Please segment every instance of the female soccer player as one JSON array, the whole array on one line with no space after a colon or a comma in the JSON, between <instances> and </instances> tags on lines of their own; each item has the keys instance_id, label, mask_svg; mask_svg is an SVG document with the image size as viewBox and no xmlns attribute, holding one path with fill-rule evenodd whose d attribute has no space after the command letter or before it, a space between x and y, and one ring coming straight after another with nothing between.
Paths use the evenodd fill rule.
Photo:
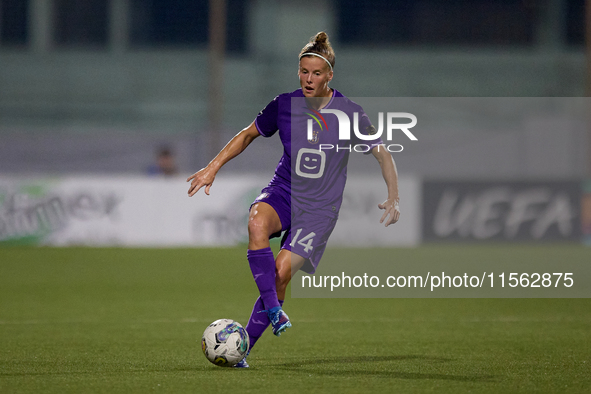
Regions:
<instances>
[{"instance_id":1,"label":"female soccer player","mask_svg":"<svg viewBox=\"0 0 591 394\"><path fill-rule=\"evenodd\" d=\"M313 37L300 53L298 74L301 88L293 92L279 95L264 108L250 125L235 136L208 165L188 178L191 183L188 193L192 197L203 187L208 196L217 173L224 164L241 153L258 136L270 137L278 130L284 147L284 152L271 181L251 206L248 224L249 240L247 258L260 295L256 301L246 328L250 338L250 350L270 323L274 334L278 336L292 325L282 308L287 285L298 270L314 273L337 219L346 180L346 166L351 148L333 149L344 143L362 142L378 161L387 186L388 198L377 206L385 211L379 221L387 226L398 221L400 213L397 174L395 162L378 137L372 140L370 136L374 129L362 108L328 85L332 78L336 57L325 32L320 32ZM338 117L330 114L345 113L353 120L357 115L358 125L353 125L366 137L361 140L354 133L350 141L338 141ZM276 258L270 248L270 238L278 236L284 231L281 248ZM249 367L244 358L236 367ZM313 131L314 123L313 118L321 129ZM322 114L320 110L335 111Z\"/></svg>"}]
</instances>

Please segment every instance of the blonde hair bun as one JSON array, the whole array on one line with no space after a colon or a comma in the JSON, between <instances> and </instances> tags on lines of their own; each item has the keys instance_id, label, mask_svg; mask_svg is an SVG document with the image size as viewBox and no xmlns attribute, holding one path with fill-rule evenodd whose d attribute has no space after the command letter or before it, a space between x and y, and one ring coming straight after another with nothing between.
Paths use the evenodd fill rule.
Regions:
<instances>
[{"instance_id":1,"label":"blonde hair bun","mask_svg":"<svg viewBox=\"0 0 591 394\"><path fill-rule=\"evenodd\" d=\"M333 49L329 41L328 33L322 31L317 33L317 34L310 38L309 42L304 46L299 55L300 59L307 54L311 54L311 53L319 55L327 60L332 70L335 64L335 54Z\"/></svg>"},{"instance_id":2,"label":"blonde hair bun","mask_svg":"<svg viewBox=\"0 0 591 394\"><path fill-rule=\"evenodd\" d=\"M312 37L310 41L313 42L315 42L321 44L326 44L330 45L329 42L327 33L322 31L322 32L317 33L314 37Z\"/></svg>"}]
</instances>

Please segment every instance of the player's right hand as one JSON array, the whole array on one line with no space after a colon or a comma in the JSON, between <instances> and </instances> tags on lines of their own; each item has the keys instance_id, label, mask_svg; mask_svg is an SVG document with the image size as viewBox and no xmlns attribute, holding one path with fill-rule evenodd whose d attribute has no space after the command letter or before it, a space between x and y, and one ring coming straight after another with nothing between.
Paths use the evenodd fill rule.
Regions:
<instances>
[{"instance_id":1,"label":"player's right hand","mask_svg":"<svg viewBox=\"0 0 591 394\"><path fill-rule=\"evenodd\" d=\"M216 172L206 167L187 178L187 182L191 182L191 185L188 191L189 198L197 193L204 185L205 187L204 191L206 195L210 195L210 188L215 178Z\"/></svg>"}]
</instances>

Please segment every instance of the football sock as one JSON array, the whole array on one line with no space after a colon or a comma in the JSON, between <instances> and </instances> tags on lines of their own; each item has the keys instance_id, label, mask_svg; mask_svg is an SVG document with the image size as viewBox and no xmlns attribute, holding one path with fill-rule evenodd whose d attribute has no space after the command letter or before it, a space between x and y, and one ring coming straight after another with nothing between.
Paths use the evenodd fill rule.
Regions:
<instances>
[{"instance_id":1,"label":"football sock","mask_svg":"<svg viewBox=\"0 0 591 394\"><path fill-rule=\"evenodd\" d=\"M277 298L276 285L275 281L276 277L276 267L273 253L270 247L257 250L247 250L247 257L250 267L252 273L264 305L267 310L280 305Z\"/></svg>"},{"instance_id":2,"label":"football sock","mask_svg":"<svg viewBox=\"0 0 591 394\"><path fill-rule=\"evenodd\" d=\"M265 330L270 324L270 321L266 313L258 313L264 310L264 306L261 297L258 297L254 305L250 318L246 327L246 330L249 335L250 344L249 346L249 350L251 349L261 336ZM285 300L279 300L280 307L282 306Z\"/></svg>"}]
</instances>

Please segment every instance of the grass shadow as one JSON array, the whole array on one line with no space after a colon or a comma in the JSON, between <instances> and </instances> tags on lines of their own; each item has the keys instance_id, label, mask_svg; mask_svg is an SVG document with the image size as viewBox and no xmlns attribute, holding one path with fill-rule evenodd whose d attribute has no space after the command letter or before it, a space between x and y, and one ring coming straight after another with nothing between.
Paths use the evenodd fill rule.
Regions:
<instances>
[{"instance_id":1,"label":"grass shadow","mask_svg":"<svg viewBox=\"0 0 591 394\"><path fill-rule=\"evenodd\" d=\"M387 378L425 380L425 379L473 382L489 382L494 381L495 375L462 375L431 373L421 373L419 368L418 372L405 372L393 370L393 366L385 364L384 369L376 369L375 365L365 365L375 363L390 363L398 361L418 360L423 361L431 365L434 363L444 363L454 361L450 358L416 355L398 355L394 356L365 356L322 358L298 359L288 362L279 363L270 365L270 367L295 373L329 376L378 376ZM318 366L324 366L327 368L318 368Z\"/></svg>"}]
</instances>

